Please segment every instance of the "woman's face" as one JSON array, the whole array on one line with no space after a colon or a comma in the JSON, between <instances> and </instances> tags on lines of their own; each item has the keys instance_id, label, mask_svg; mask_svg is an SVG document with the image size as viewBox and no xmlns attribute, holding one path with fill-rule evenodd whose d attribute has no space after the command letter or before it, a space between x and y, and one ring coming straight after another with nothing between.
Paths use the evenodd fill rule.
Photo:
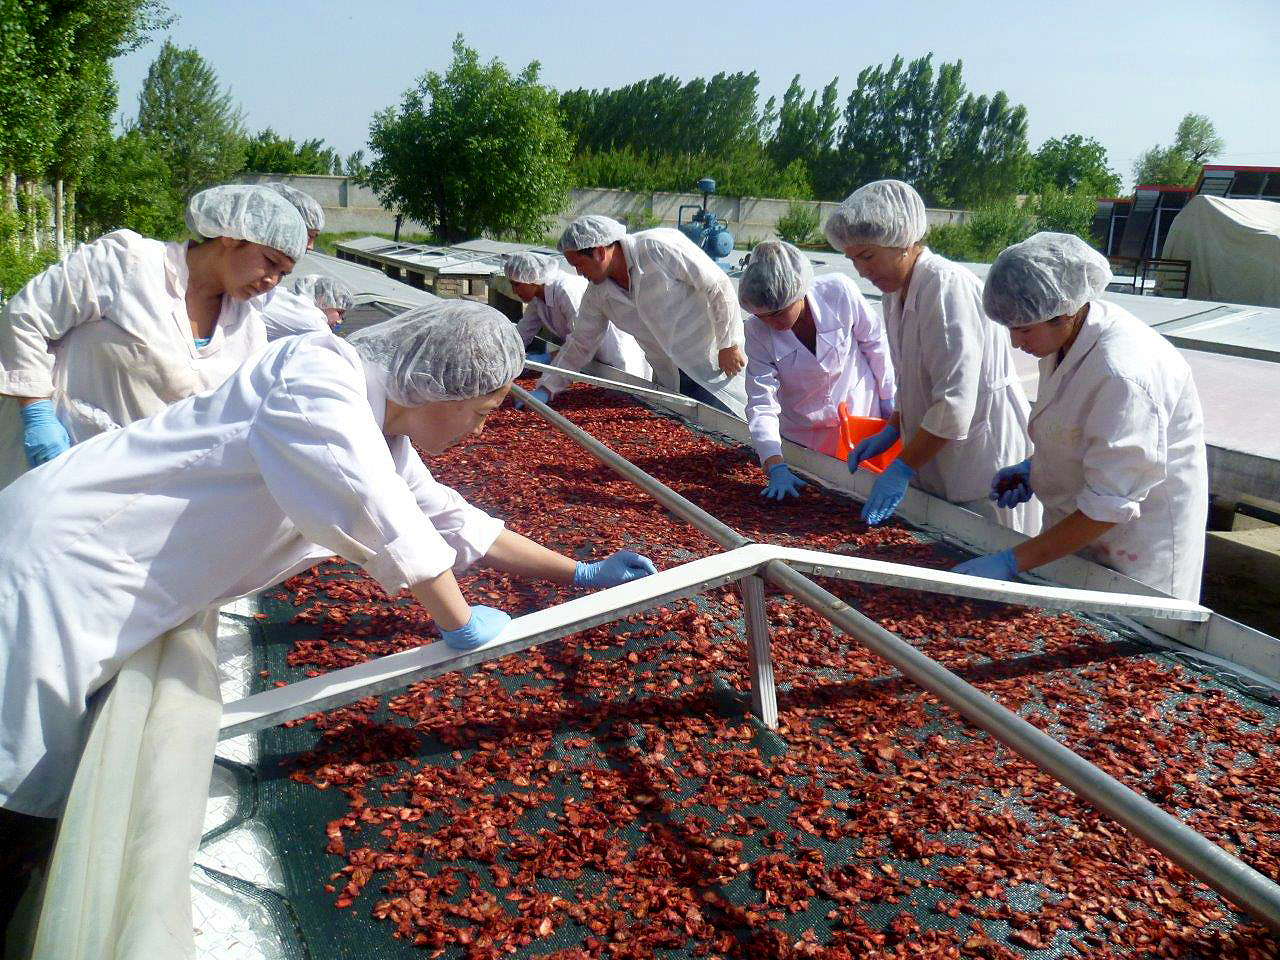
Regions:
<instances>
[{"instance_id":1,"label":"woman's face","mask_svg":"<svg viewBox=\"0 0 1280 960\"><path fill-rule=\"evenodd\" d=\"M327 307L318 307L325 316L328 323L331 329L335 329L341 324L343 316L343 312L333 308Z\"/></svg>"},{"instance_id":2,"label":"woman's face","mask_svg":"<svg viewBox=\"0 0 1280 960\"><path fill-rule=\"evenodd\" d=\"M500 407L510 388L509 383L495 392L479 397L462 400L433 401L414 408L399 408L397 432L408 436L421 450L430 455L442 453L471 435L481 436L487 417Z\"/></svg>"},{"instance_id":3,"label":"woman's face","mask_svg":"<svg viewBox=\"0 0 1280 960\"><path fill-rule=\"evenodd\" d=\"M1059 351L1074 335L1077 329L1076 321L1080 314L1056 317L1044 322L1029 326L1010 329L1010 338L1013 346L1038 358L1049 356Z\"/></svg>"},{"instance_id":4,"label":"woman's face","mask_svg":"<svg viewBox=\"0 0 1280 960\"><path fill-rule=\"evenodd\" d=\"M246 241L222 237L217 240L221 257L221 273L225 294L235 299L245 300L266 293L275 287L294 268L294 261L282 252L266 246Z\"/></svg>"},{"instance_id":5,"label":"woman's face","mask_svg":"<svg viewBox=\"0 0 1280 960\"><path fill-rule=\"evenodd\" d=\"M802 298L780 310L770 313L755 314L765 325L778 332L784 332L790 329L796 324L804 309L806 299Z\"/></svg>"},{"instance_id":6,"label":"woman's face","mask_svg":"<svg viewBox=\"0 0 1280 960\"><path fill-rule=\"evenodd\" d=\"M535 298L544 289L542 284L511 281L512 290L521 301L527 304Z\"/></svg>"},{"instance_id":7,"label":"woman's face","mask_svg":"<svg viewBox=\"0 0 1280 960\"><path fill-rule=\"evenodd\" d=\"M918 253L918 246L904 247L890 247L866 243L855 243L846 248L844 253L852 263L860 276L867 280L884 293L898 292L905 287Z\"/></svg>"},{"instance_id":8,"label":"woman's face","mask_svg":"<svg viewBox=\"0 0 1280 960\"><path fill-rule=\"evenodd\" d=\"M307 233L307 250L313 250L315 246L315 242L320 231L308 228Z\"/></svg>"}]
</instances>

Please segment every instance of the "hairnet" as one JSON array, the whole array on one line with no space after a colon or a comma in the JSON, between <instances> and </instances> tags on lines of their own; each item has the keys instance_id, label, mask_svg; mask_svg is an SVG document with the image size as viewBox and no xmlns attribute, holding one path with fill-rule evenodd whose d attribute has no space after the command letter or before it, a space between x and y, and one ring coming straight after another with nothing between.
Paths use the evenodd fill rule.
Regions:
<instances>
[{"instance_id":1,"label":"hairnet","mask_svg":"<svg viewBox=\"0 0 1280 960\"><path fill-rule=\"evenodd\" d=\"M544 284L558 272L559 264L555 258L530 251L510 253L504 256L503 265L505 275L511 282L535 284Z\"/></svg>"},{"instance_id":2,"label":"hairnet","mask_svg":"<svg viewBox=\"0 0 1280 960\"><path fill-rule=\"evenodd\" d=\"M320 275L305 275L296 277L292 282L292 291L301 296L312 298L318 307L344 312L350 309L354 303L353 291L342 280Z\"/></svg>"},{"instance_id":3,"label":"hairnet","mask_svg":"<svg viewBox=\"0 0 1280 960\"><path fill-rule=\"evenodd\" d=\"M591 214L579 217L570 223L565 229L560 238L557 247L562 252L580 250L608 245L618 240L626 234L626 229L623 224L607 216Z\"/></svg>"},{"instance_id":4,"label":"hairnet","mask_svg":"<svg viewBox=\"0 0 1280 960\"><path fill-rule=\"evenodd\" d=\"M808 259L793 245L784 241L764 241L755 246L739 283L738 296L741 307L756 315L773 313L801 299L806 295L813 280L813 271Z\"/></svg>"},{"instance_id":5,"label":"hairnet","mask_svg":"<svg viewBox=\"0 0 1280 960\"><path fill-rule=\"evenodd\" d=\"M187 204L186 221L188 228L199 237L207 239L226 237L260 244L274 249L296 261L305 253L307 245L306 226L296 209L278 194L258 186L233 184L212 187L195 194Z\"/></svg>"},{"instance_id":6,"label":"hairnet","mask_svg":"<svg viewBox=\"0 0 1280 960\"><path fill-rule=\"evenodd\" d=\"M1010 327L1025 327L1079 311L1085 303L1101 294L1113 278L1106 258L1076 235L1042 232L1009 247L996 258L985 280L983 295L984 309L990 318Z\"/></svg>"},{"instance_id":7,"label":"hairnet","mask_svg":"<svg viewBox=\"0 0 1280 960\"><path fill-rule=\"evenodd\" d=\"M913 187L900 180L881 180L866 184L849 195L829 217L824 226L825 236L834 248L844 251L852 244L861 243L890 247L907 247L919 242L928 230L924 201Z\"/></svg>"},{"instance_id":8,"label":"hairnet","mask_svg":"<svg viewBox=\"0 0 1280 960\"><path fill-rule=\"evenodd\" d=\"M325 221L323 210L319 203L309 195L282 182L277 182L262 184L268 189L275 191L291 203L301 215L308 230L319 231L323 229Z\"/></svg>"},{"instance_id":9,"label":"hairnet","mask_svg":"<svg viewBox=\"0 0 1280 960\"><path fill-rule=\"evenodd\" d=\"M523 368L525 360L523 343L515 325L496 309L473 301L446 300L412 309L396 318L368 327L351 335L348 340L367 361L387 372L389 398L403 406L418 406L431 401L474 398L492 393L513 381Z\"/></svg>"}]
</instances>

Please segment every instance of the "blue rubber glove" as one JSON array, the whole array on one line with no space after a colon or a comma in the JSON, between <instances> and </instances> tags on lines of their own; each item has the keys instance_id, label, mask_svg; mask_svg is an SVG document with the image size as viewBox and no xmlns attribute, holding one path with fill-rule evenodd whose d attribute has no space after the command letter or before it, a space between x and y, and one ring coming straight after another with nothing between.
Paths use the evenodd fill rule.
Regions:
<instances>
[{"instance_id":1,"label":"blue rubber glove","mask_svg":"<svg viewBox=\"0 0 1280 960\"><path fill-rule=\"evenodd\" d=\"M883 453L889 449L900 438L900 431L898 427L890 424L877 433L860 441L847 458L847 462L850 472L855 472L862 461Z\"/></svg>"},{"instance_id":2,"label":"blue rubber glove","mask_svg":"<svg viewBox=\"0 0 1280 960\"><path fill-rule=\"evenodd\" d=\"M887 400L883 398L879 400L879 409L881 418L888 420L893 415L896 405L895 401L891 399Z\"/></svg>"},{"instance_id":3,"label":"blue rubber glove","mask_svg":"<svg viewBox=\"0 0 1280 960\"><path fill-rule=\"evenodd\" d=\"M788 496L799 497L799 489L805 485L800 479L793 474L785 463L779 463L767 468L768 484L761 492L761 496L780 502Z\"/></svg>"},{"instance_id":4,"label":"blue rubber glove","mask_svg":"<svg viewBox=\"0 0 1280 960\"><path fill-rule=\"evenodd\" d=\"M1000 469L993 478L989 498L1003 508L1012 508L1031 499L1033 492L1030 483L1030 457L1020 463Z\"/></svg>"},{"instance_id":5,"label":"blue rubber glove","mask_svg":"<svg viewBox=\"0 0 1280 960\"><path fill-rule=\"evenodd\" d=\"M1012 550L1005 550L998 553L978 557L964 562L952 568L952 572L1002 580L1013 580L1018 572L1015 559Z\"/></svg>"},{"instance_id":6,"label":"blue rubber glove","mask_svg":"<svg viewBox=\"0 0 1280 960\"><path fill-rule=\"evenodd\" d=\"M511 621L511 617L501 610L481 605L471 606L471 615L469 621L461 627L451 630L441 630L441 636L449 647L456 650L465 651L478 648L496 637Z\"/></svg>"},{"instance_id":7,"label":"blue rubber glove","mask_svg":"<svg viewBox=\"0 0 1280 960\"><path fill-rule=\"evenodd\" d=\"M30 467L34 467L53 459L71 447L71 441L68 433L57 417L52 404L49 400L40 400L21 408L23 431L22 439L25 454Z\"/></svg>"},{"instance_id":8,"label":"blue rubber glove","mask_svg":"<svg viewBox=\"0 0 1280 960\"><path fill-rule=\"evenodd\" d=\"M552 397L548 390L540 386L534 388L531 392L531 396L546 404L550 404ZM521 411L524 407L524 402L518 399L514 401L514 408Z\"/></svg>"},{"instance_id":9,"label":"blue rubber glove","mask_svg":"<svg viewBox=\"0 0 1280 960\"><path fill-rule=\"evenodd\" d=\"M538 363L548 364L552 361L549 353L544 351L545 352L531 352L526 354L526 360Z\"/></svg>"},{"instance_id":10,"label":"blue rubber glove","mask_svg":"<svg viewBox=\"0 0 1280 960\"><path fill-rule=\"evenodd\" d=\"M656 573L656 567L648 558L629 550L618 550L602 561L591 563L579 562L573 578L574 585L593 589L610 587L633 581Z\"/></svg>"},{"instance_id":11,"label":"blue rubber glove","mask_svg":"<svg viewBox=\"0 0 1280 960\"><path fill-rule=\"evenodd\" d=\"M917 473L900 459L894 459L876 480L861 513L862 519L868 524L874 526L880 524L893 515L904 496L909 482Z\"/></svg>"}]
</instances>

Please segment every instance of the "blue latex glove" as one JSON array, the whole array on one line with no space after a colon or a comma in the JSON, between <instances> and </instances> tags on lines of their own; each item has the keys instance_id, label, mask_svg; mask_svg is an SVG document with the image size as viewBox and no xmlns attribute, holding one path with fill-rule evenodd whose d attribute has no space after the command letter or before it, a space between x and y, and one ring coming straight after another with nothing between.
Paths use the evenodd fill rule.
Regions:
<instances>
[{"instance_id":1,"label":"blue latex glove","mask_svg":"<svg viewBox=\"0 0 1280 960\"><path fill-rule=\"evenodd\" d=\"M574 586L590 588L606 588L633 581L657 572L655 566L648 558L629 550L619 550L602 561L591 563L579 562L573 578Z\"/></svg>"},{"instance_id":2,"label":"blue latex glove","mask_svg":"<svg viewBox=\"0 0 1280 960\"><path fill-rule=\"evenodd\" d=\"M862 520L873 526L880 524L893 515L905 494L909 482L917 473L900 459L894 459L876 480L861 513Z\"/></svg>"},{"instance_id":3,"label":"blue latex glove","mask_svg":"<svg viewBox=\"0 0 1280 960\"><path fill-rule=\"evenodd\" d=\"M767 472L768 480L768 485L762 490L761 495L772 500L780 501L789 496L799 497L799 489L805 485L800 479L793 474L785 463L778 463L768 468Z\"/></svg>"},{"instance_id":4,"label":"blue latex glove","mask_svg":"<svg viewBox=\"0 0 1280 960\"><path fill-rule=\"evenodd\" d=\"M1012 550L1005 550L998 553L978 557L964 562L952 568L953 572L1002 580L1013 580L1018 573L1014 556Z\"/></svg>"},{"instance_id":5,"label":"blue latex glove","mask_svg":"<svg viewBox=\"0 0 1280 960\"><path fill-rule=\"evenodd\" d=\"M531 391L531 395L535 398L546 404L550 404L552 397L548 390L540 386L535 388ZM521 411L524 407L524 402L518 399L514 401L514 408Z\"/></svg>"},{"instance_id":6,"label":"blue latex glove","mask_svg":"<svg viewBox=\"0 0 1280 960\"><path fill-rule=\"evenodd\" d=\"M1030 457L1020 463L1000 469L993 478L989 498L1003 508L1012 508L1031 499L1033 492L1030 483Z\"/></svg>"},{"instance_id":7,"label":"blue latex glove","mask_svg":"<svg viewBox=\"0 0 1280 960\"><path fill-rule=\"evenodd\" d=\"M855 472L862 461L883 453L889 449L900 438L900 431L898 427L890 424L877 433L859 442L847 458L847 462L850 472Z\"/></svg>"},{"instance_id":8,"label":"blue latex glove","mask_svg":"<svg viewBox=\"0 0 1280 960\"><path fill-rule=\"evenodd\" d=\"M451 630L442 630L441 635L448 646L453 649L463 651L475 649L495 638L511 620L510 616L501 610L481 605L471 606L471 615L469 621L461 627Z\"/></svg>"},{"instance_id":9,"label":"blue latex glove","mask_svg":"<svg viewBox=\"0 0 1280 960\"><path fill-rule=\"evenodd\" d=\"M881 418L888 420L895 411L896 404L894 400L881 399L879 402L879 409Z\"/></svg>"},{"instance_id":10,"label":"blue latex glove","mask_svg":"<svg viewBox=\"0 0 1280 960\"><path fill-rule=\"evenodd\" d=\"M548 364L552 361L549 353L544 351L545 352L531 352L526 354L526 360L538 363Z\"/></svg>"},{"instance_id":11,"label":"blue latex glove","mask_svg":"<svg viewBox=\"0 0 1280 960\"><path fill-rule=\"evenodd\" d=\"M23 431L22 439L25 454L30 467L35 467L56 457L71 447L69 434L58 419L51 402L47 400L40 400L21 408Z\"/></svg>"}]
</instances>

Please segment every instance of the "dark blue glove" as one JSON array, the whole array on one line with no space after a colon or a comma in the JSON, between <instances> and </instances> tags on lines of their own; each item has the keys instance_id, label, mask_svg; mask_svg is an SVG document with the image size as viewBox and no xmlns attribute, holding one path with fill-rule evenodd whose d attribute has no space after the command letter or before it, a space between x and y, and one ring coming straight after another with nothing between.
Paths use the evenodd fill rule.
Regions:
<instances>
[{"instance_id":1,"label":"dark blue glove","mask_svg":"<svg viewBox=\"0 0 1280 960\"><path fill-rule=\"evenodd\" d=\"M526 354L526 360L537 363L548 364L552 361L549 352L542 351L544 352L531 352Z\"/></svg>"},{"instance_id":2,"label":"dark blue glove","mask_svg":"<svg viewBox=\"0 0 1280 960\"><path fill-rule=\"evenodd\" d=\"M1000 580L1013 580L1018 572L1014 555L1012 550L1005 550L995 554L982 556L968 560L952 568L952 572Z\"/></svg>"},{"instance_id":3,"label":"dark blue glove","mask_svg":"<svg viewBox=\"0 0 1280 960\"><path fill-rule=\"evenodd\" d=\"M881 418L888 420L894 412L896 405L895 400L881 398L879 401L879 409Z\"/></svg>"},{"instance_id":4,"label":"dark blue glove","mask_svg":"<svg viewBox=\"0 0 1280 960\"><path fill-rule=\"evenodd\" d=\"M535 388L530 392L531 396L546 404L550 404L552 397L548 390L540 386ZM518 399L514 401L514 408L521 411L524 407L524 402Z\"/></svg>"},{"instance_id":5,"label":"dark blue glove","mask_svg":"<svg viewBox=\"0 0 1280 960\"><path fill-rule=\"evenodd\" d=\"M1030 457L1020 463L1000 469L993 478L989 498L1003 508L1012 508L1031 499L1033 492L1030 483Z\"/></svg>"},{"instance_id":6,"label":"dark blue glove","mask_svg":"<svg viewBox=\"0 0 1280 960\"><path fill-rule=\"evenodd\" d=\"M573 579L574 585L593 589L610 587L622 584L648 576L657 572L654 565L648 558L629 550L619 550L602 561L591 563L578 562Z\"/></svg>"},{"instance_id":7,"label":"dark blue glove","mask_svg":"<svg viewBox=\"0 0 1280 960\"><path fill-rule=\"evenodd\" d=\"M881 454L890 449L900 436L900 431L898 427L890 424L877 433L860 441L847 458L847 462L850 472L855 472L862 461Z\"/></svg>"},{"instance_id":8,"label":"dark blue glove","mask_svg":"<svg viewBox=\"0 0 1280 960\"><path fill-rule=\"evenodd\" d=\"M471 606L471 616L468 622L459 628L441 631L441 636L449 647L456 650L464 651L476 649L497 637L511 621L511 617L501 610L481 605Z\"/></svg>"},{"instance_id":9,"label":"dark blue glove","mask_svg":"<svg viewBox=\"0 0 1280 960\"><path fill-rule=\"evenodd\" d=\"M873 526L878 525L893 515L905 494L909 482L917 473L900 459L894 459L876 480L861 513L862 520Z\"/></svg>"},{"instance_id":10,"label":"dark blue glove","mask_svg":"<svg viewBox=\"0 0 1280 960\"><path fill-rule=\"evenodd\" d=\"M71 447L71 441L68 433L57 417L52 404L49 400L40 400L21 408L23 431L22 439L25 454L30 467L34 467L53 459Z\"/></svg>"},{"instance_id":11,"label":"dark blue glove","mask_svg":"<svg viewBox=\"0 0 1280 960\"><path fill-rule=\"evenodd\" d=\"M795 476L785 463L779 463L767 468L768 484L761 492L762 496L779 502L789 496L799 497L799 489L805 485L799 478Z\"/></svg>"}]
</instances>

